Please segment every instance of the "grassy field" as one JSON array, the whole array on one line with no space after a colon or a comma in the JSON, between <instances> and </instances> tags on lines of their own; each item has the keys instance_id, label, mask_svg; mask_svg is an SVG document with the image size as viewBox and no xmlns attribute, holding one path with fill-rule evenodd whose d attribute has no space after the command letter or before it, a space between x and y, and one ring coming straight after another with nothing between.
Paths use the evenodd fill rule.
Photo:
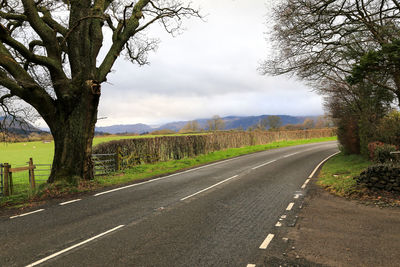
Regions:
<instances>
[{"instance_id":1,"label":"grassy field","mask_svg":"<svg viewBox=\"0 0 400 267\"><path fill-rule=\"evenodd\" d=\"M54 149L54 143L44 143L40 141L38 142L29 142L7 143L0 142L0 163L8 163L15 167L21 166L25 166L29 158L33 158L35 164L51 164L53 159ZM144 135L142 136L115 136L95 137L93 141L93 146L98 144L115 140L138 138L153 138L158 136L148 135Z\"/></svg>"},{"instance_id":2,"label":"grassy field","mask_svg":"<svg viewBox=\"0 0 400 267\"><path fill-rule=\"evenodd\" d=\"M347 197L355 193L359 190L356 183L354 177L358 176L361 172L363 170L373 163L359 155L346 155L342 153L335 156L326 162L323 167L320 173L319 177L318 184L324 187L329 191L341 196Z\"/></svg>"}]
</instances>

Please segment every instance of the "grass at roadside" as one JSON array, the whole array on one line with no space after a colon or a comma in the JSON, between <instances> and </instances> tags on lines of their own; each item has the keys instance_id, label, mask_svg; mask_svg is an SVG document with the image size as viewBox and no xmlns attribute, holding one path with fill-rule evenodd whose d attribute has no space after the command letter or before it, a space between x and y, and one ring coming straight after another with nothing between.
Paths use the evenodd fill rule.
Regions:
<instances>
[{"instance_id":1,"label":"grass at roadside","mask_svg":"<svg viewBox=\"0 0 400 267\"><path fill-rule=\"evenodd\" d=\"M317 183L331 192L337 195L345 197L350 197L351 195L359 193L361 189L358 187L354 178L360 174L360 172L372 164L372 163L363 157L359 155L347 155L340 153L329 160L325 163L320 173L319 177L320 177Z\"/></svg>"},{"instance_id":2,"label":"grass at roadside","mask_svg":"<svg viewBox=\"0 0 400 267\"><path fill-rule=\"evenodd\" d=\"M32 157L35 164L51 164L53 160L54 150L54 142L46 143L39 141L34 142L26 142L8 143L0 142L0 163L10 163L13 167L26 166L26 162L30 160L28 159ZM145 138L151 138L160 137L163 135L144 135L124 136L112 135L110 136L105 136L95 137L93 140L93 146L96 146L98 144L111 141L124 139ZM171 136L187 135L188 134L168 135ZM205 132L200 134L206 134Z\"/></svg>"},{"instance_id":3,"label":"grass at roadside","mask_svg":"<svg viewBox=\"0 0 400 267\"><path fill-rule=\"evenodd\" d=\"M114 185L124 183L145 179L151 177L174 172L202 165L208 163L230 158L246 154L277 148L320 142L337 140L336 137L329 137L327 138L319 138L303 140L284 141L274 142L264 145L251 146L239 148L235 148L209 153L205 155L201 155L194 158L186 158L184 159L158 163L154 164L145 164L136 166L111 176L100 177L96 178L97 182L104 186Z\"/></svg>"},{"instance_id":4,"label":"grass at roadside","mask_svg":"<svg viewBox=\"0 0 400 267\"><path fill-rule=\"evenodd\" d=\"M46 184L41 185L35 192L27 191L22 194L0 199L0 206L15 206L24 203L24 205L31 202L36 202L45 199L96 190L108 186L114 186L133 182L146 179L153 177L167 174L217 161L242 155L276 148L300 145L305 144L337 140L336 137L330 137L326 138L320 138L301 140L273 142L265 145L261 145L229 149L210 153L193 158L187 158L179 160L149 164L139 165L129 169L107 176L97 177L92 181L82 181L78 187L74 187L64 184L54 184L50 185Z\"/></svg>"}]
</instances>

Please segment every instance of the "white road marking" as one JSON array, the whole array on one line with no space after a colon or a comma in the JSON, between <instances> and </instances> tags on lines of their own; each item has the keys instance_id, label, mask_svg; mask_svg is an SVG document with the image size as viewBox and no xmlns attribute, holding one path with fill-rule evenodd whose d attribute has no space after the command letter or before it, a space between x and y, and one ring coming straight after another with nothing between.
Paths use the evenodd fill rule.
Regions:
<instances>
[{"instance_id":1,"label":"white road marking","mask_svg":"<svg viewBox=\"0 0 400 267\"><path fill-rule=\"evenodd\" d=\"M287 215L283 215L282 214L281 219L286 219L287 217Z\"/></svg>"},{"instance_id":2,"label":"white road marking","mask_svg":"<svg viewBox=\"0 0 400 267\"><path fill-rule=\"evenodd\" d=\"M282 226L281 222L278 221L275 225L277 227L281 227Z\"/></svg>"},{"instance_id":3,"label":"white road marking","mask_svg":"<svg viewBox=\"0 0 400 267\"><path fill-rule=\"evenodd\" d=\"M76 202L80 201L82 199L74 199L76 200L66 201L68 202L59 203L60 206L61 204L61 206Z\"/></svg>"},{"instance_id":4,"label":"white road marking","mask_svg":"<svg viewBox=\"0 0 400 267\"><path fill-rule=\"evenodd\" d=\"M48 260L58 256L75 248L85 244L98 238L112 232L117 230L125 226L126 225L120 225L116 227L100 234L88 239L84 241L69 247L53 254L35 262L28 265L25 267L30 267L38 265Z\"/></svg>"},{"instance_id":5,"label":"white road marking","mask_svg":"<svg viewBox=\"0 0 400 267\"><path fill-rule=\"evenodd\" d=\"M206 165L192 169L181 172L176 173L166 176L150 180L143 182L130 185L122 187L117 188L99 193L98 193L93 196L98 196L114 192L141 185L165 179L175 176L183 174L190 172L208 167L209 167L227 162L237 159L238 158L231 158L233 159L229 159L211 164L207 165Z\"/></svg>"},{"instance_id":6,"label":"white road marking","mask_svg":"<svg viewBox=\"0 0 400 267\"><path fill-rule=\"evenodd\" d=\"M318 164L318 165L313 171L308 178L310 178L311 179L315 174L321 165L329 159L334 156L340 153L341 152L337 152L329 156Z\"/></svg>"},{"instance_id":7,"label":"white road marking","mask_svg":"<svg viewBox=\"0 0 400 267\"><path fill-rule=\"evenodd\" d=\"M245 267L256 267L256 265L254 264L247 264L247 266Z\"/></svg>"},{"instance_id":8,"label":"white road marking","mask_svg":"<svg viewBox=\"0 0 400 267\"><path fill-rule=\"evenodd\" d=\"M301 189L305 189L307 185L310 181L310 179L307 179L301 187Z\"/></svg>"},{"instance_id":9,"label":"white road marking","mask_svg":"<svg viewBox=\"0 0 400 267\"><path fill-rule=\"evenodd\" d=\"M283 158L286 158L297 154L301 152L297 152L283 156Z\"/></svg>"},{"instance_id":10,"label":"white road marking","mask_svg":"<svg viewBox=\"0 0 400 267\"><path fill-rule=\"evenodd\" d=\"M290 202L286 209L286 211L290 211L293 207L295 203L293 201L291 204Z\"/></svg>"},{"instance_id":11,"label":"white road marking","mask_svg":"<svg viewBox=\"0 0 400 267\"><path fill-rule=\"evenodd\" d=\"M175 176L183 174L201 169L213 166L227 162L237 159L238 158L233 158L229 159L214 163L191 169L181 172L176 173L166 176L150 180L140 183L130 185L122 187L117 188L99 193L98 193L93 196L98 196L118 191L137 186L145 184L150 183L169 178ZM284 158L300 153L301 152L297 152L284 156ZM269 162L257 167L254 169L264 166L273 162L277 160L273 161Z\"/></svg>"},{"instance_id":12,"label":"white road marking","mask_svg":"<svg viewBox=\"0 0 400 267\"><path fill-rule=\"evenodd\" d=\"M273 160L268 162L267 162L258 166L252 168L252 170L254 170L267 165L272 163L278 160Z\"/></svg>"},{"instance_id":13,"label":"white road marking","mask_svg":"<svg viewBox=\"0 0 400 267\"><path fill-rule=\"evenodd\" d=\"M301 194L295 194L294 197L294 199L298 199L300 195Z\"/></svg>"},{"instance_id":14,"label":"white road marking","mask_svg":"<svg viewBox=\"0 0 400 267\"><path fill-rule=\"evenodd\" d=\"M260 246L259 248L262 249L266 249L274 237L274 234L268 234L268 235L261 245Z\"/></svg>"},{"instance_id":15,"label":"white road marking","mask_svg":"<svg viewBox=\"0 0 400 267\"><path fill-rule=\"evenodd\" d=\"M145 184L157 181L158 180L160 180L160 178L156 178L158 179L155 179L143 182L130 185L122 187L117 188L110 190L95 194L94 196L98 196L114 192L129 188L134 187ZM164 178L166 178L165 176Z\"/></svg>"},{"instance_id":16,"label":"white road marking","mask_svg":"<svg viewBox=\"0 0 400 267\"><path fill-rule=\"evenodd\" d=\"M237 177L239 176L237 175L234 176L219 182L211 186L197 192L193 194L188 196L181 199L179 200L182 201L183 201L194 196L210 189L219 185L228 181Z\"/></svg>"},{"instance_id":17,"label":"white road marking","mask_svg":"<svg viewBox=\"0 0 400 267\"><path fill-rule=\"evenodd\" d=\"M37 210L30 212L18 215L12 216L11 215L10 219L18 218L16 217L21 217L36 213L43 211L44 211L44 209L41 209Z\"/></svg>"}]
</instances>

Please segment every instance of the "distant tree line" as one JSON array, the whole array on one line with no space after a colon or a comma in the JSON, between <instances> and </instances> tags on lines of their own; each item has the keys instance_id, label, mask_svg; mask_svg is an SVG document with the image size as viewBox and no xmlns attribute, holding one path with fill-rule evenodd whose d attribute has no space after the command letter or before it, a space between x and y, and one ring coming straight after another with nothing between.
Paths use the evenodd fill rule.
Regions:
<instances>
[{"instance_id":1,"label":"distant tree line","mask_svg":"<svg viewBox=\"0 0 400 267\"><path fill-rule=\"evenodd\" d=\"M289 124L283 125L281 118L279 116L271 115L265 118L261 119L255 124L247 128L247 131L278 131L299 130L320 129L325 128L329 128L334 126L332 120L329 116L320 116L314 119L312 118L306 118L302 123L296 124ZM207 121L204 128L201 127L199 123L195 120L187 122L179 131L175 131L170 129L166 129L156 130L150 133L148 132L142 134L161 135L166 135L179 133L184 134L207 132L211 132L222 131L226 130L226 125L224 120L218 115L214 115L212 118ZM237 127L239 128L229 130L232 131L245 131L244 127Z\"/></svg>"}]
</instances>

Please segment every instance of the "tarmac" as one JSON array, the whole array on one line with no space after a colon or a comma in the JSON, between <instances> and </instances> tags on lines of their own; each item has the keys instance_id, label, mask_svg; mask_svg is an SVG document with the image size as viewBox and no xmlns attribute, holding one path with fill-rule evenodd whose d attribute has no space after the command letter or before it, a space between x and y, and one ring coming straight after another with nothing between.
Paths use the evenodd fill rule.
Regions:
<instances>
[{"instance_id":1,"label":"tarmac","mask_svg":"<svg viewBox=\"0 0 400 267\"><path fill-rule=\"evenodd\" d=\"M315 184L316 178L309 186L308 194L304 199L302 207L297 214L298 218L294 227L283 227L279 235L281 242L272 247L264 261L264 266L327 266L344 267L365 266L400 267L400 207L381 207L374 205L368 205L364 202L334 196Z\"/></svg>"}]
</instances>

